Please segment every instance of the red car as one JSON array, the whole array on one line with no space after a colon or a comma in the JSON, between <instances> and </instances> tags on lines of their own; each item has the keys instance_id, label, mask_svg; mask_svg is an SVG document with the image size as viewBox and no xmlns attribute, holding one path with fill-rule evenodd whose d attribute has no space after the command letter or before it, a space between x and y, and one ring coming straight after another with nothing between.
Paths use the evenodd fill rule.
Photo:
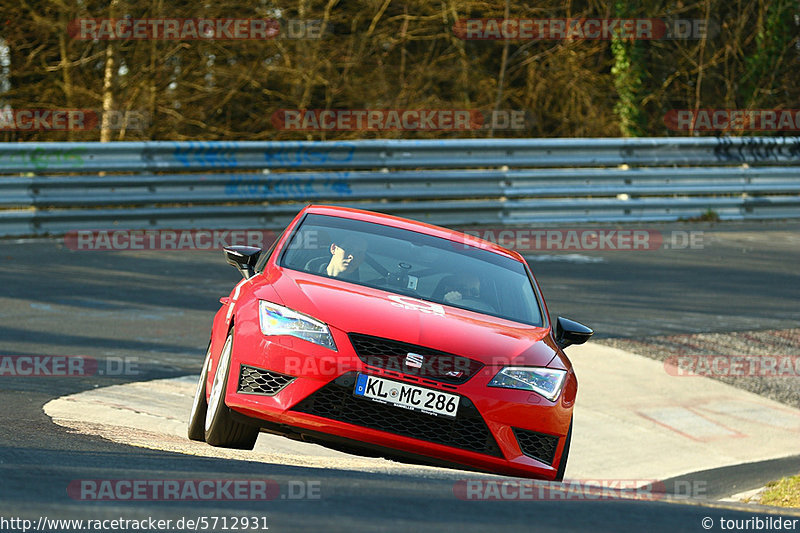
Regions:
<instances>
[{"instance_id":1,"label":"red car","mask_svg":"<svg viewBox=\"0 0 800 533\"><path fill-rule=\"evenodd\" d=\"M189 438L224 447L251 449L260 430L343 449L442 466L550 480L563 479L572 432L572 413L578 382L563 348L586 341L593 332L581 324L559 317L554 332L539 287L523 258L515 252L462 233L388 215L340 207L309 206L302 210L268 251L245 246L225 248L227 260L244 274L217 312L190 419Z\"/></svg>"}]
</instances>

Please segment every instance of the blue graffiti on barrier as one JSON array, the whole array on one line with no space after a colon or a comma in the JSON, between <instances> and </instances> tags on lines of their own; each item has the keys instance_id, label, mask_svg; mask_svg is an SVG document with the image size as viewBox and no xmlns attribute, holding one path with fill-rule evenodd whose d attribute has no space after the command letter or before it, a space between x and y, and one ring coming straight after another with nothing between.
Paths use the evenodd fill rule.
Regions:
<instances>
[{"instance_id":1,"label":"blue graffiti on barrier","mask_svg":"<svg viewBox=\"0 0 800 533\"><path fill-rule=\"evenodd\" d=\"M233 142L205 142L192 141L188 142L175 142L173 156L183 167L194 167L231 168L237 166L236 150L239 149L239 143Z\"/></svg>"},{"instance_id":2,"label":"blue graffiti on barrier","mask_svg":"<svg viewBox=\"0 0 800 533\"><path fill-rule=\"evenodd\" d=\"M225 185L225 195L243 198L258 199L296 197L303 198L327 195L342 196L353 194L348 179L350 172L325 173L324 176L330 177L318 178L313 176L300 178L296 177L289 177L285 178L266 175L233 175Z\"/></svg>"},{"instance_id":3,"label":"blue graffiti on barrier","mask_svg":"<svg viewBox=\"0 0 800 533\"><path fill-rule=\"evenodd\" d=\"M347 163L353 160L356 147L355 143L343 142L335 142L323 144L299 143L282 143L274 149L268 150L263 154L270 167L295 167L320 165L331 166L341 163Z\"/></svg>"}]
</instances>

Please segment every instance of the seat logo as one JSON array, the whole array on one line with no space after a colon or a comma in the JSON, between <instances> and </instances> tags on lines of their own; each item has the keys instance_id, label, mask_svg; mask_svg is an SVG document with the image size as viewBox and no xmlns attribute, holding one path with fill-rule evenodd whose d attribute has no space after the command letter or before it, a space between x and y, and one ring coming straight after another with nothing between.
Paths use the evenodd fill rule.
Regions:
<instances>
[{"instance_id":1,"label":"seat logo","mask_svg":"<svg viewBox=\"0 0 800 533\"><path fill-rule=\"evenodd\" d=\"M415 368L421 368L423 364L424 359L422 355L410 352L406 356L404 364L408 367Z\"/></svg>"}]
</instances>

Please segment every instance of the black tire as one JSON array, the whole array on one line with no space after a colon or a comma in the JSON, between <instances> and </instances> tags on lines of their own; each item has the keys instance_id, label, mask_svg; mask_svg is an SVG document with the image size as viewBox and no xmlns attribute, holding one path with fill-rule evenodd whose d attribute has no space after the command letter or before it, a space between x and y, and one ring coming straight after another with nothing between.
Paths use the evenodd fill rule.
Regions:
<instances>
[{"instance_id":1,"label":"black tire","mask_svg":"<svg viewBox=\"0 0 800 533\"><path fill-rule=\"evenodd\" d=\"M229 373L233 339L233 331L231 331L227 339L220 355L208 403L204 424L205 434L205 441L212 446L239 449L253 449L259 433L259 428L239 422L232 417L230 409L224 402L225 390Z\"/></svg>"},{"instance_id":2,"label":"black tire","mask_svg":"<svg viewBox=\"0 0 800 533\"><path fill-rule=\"evenodd\" d=\"M563 452L562 453L560 463L557 471L556 478L553 480L559 482L563 481L567 463L569 452L571 440L572 429L573 423L572 419L571 419L569 428Z\"/></svg>"},{"instance_id":3,"label":"black tire","mask_svg":"<svg viewBox=\"0 0 800 533\"><path fill-rule=\"evenodd\" d=\"M188 439L196 441L205 442L205 420L207 411L206 384L208 368L211 359L210 346L210 342L209 344L203 366L196 389L188 425Z\"/></svg>"}]
</instances>

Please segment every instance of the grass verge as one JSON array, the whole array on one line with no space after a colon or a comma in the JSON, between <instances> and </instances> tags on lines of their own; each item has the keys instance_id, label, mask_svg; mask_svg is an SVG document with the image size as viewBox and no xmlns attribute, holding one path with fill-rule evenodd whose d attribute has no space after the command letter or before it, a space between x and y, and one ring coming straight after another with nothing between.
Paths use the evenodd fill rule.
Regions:
<instances>
[{"instance_id":1,"label":"grass verge","mask_svg":"<svg viewBox=\"0 0 800 533\"><path fill-rule=\"evenodd\" d=\"M800 508L800 475L790 477L786 477L780 480L768 483L766 490L762 493L759 504L766 505L783 507Z\"/></svg>"}]
</instances>

